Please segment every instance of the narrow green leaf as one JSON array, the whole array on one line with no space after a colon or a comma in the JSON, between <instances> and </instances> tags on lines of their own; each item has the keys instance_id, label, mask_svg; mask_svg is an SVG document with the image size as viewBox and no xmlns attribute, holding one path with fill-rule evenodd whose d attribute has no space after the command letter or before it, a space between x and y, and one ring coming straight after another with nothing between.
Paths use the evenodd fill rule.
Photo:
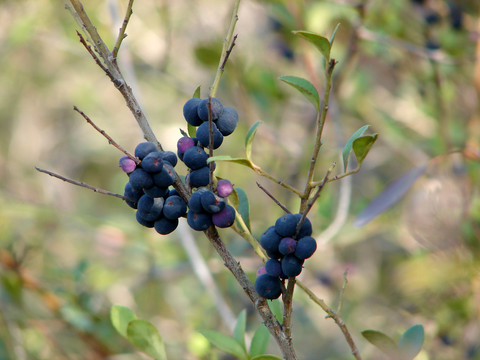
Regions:
<instances>
[{"instance_id":1,"label":"narrow green leaf","mask_svg":"<svg viewBox=\"0 0 480 360\"><path fill-rule=\"evenodd\" d=\"M338 23L335 28L330 38L330 46L332 46L335 38L336 33L340 25L340 23Z\"/></svg>"},{"instance_id":2,"label":"narrow green leaf","mask_svg":"<svg viewBox=\"0 0 480 360\"><path fill-rule=\"evenodd\" d=\"M247 355L244 348L234 339L228 336L218 332L211 330L205 330L200 333L205 336L213 345L223 351L233 355L241 359L248 359Z\"/></svg>"},{"instance_id":3,"label":"narrow green leaf","mask_svg":"<svg viewBox=\"0 0 480 360\"><path fill-rule=\"evenodd\" d=\"M110 318L113 326L119 334L126 338L127 336L127 327L130 321L137 319L136 315L127 307L119 305L112 305L110 313Z\"/></svg>"},{"instance_id":4,"label":"narrow green leaf","mask_svg":"<svg viewBox=\"0 0 480 360\"><path fill-rule=\"evenodd\" d=\"M250 347L250 356L255 357L264 354L268 346L270 339L270 333L263 323L261 324L254 333Z\"/></svg>"},{"instance_id":5,"label":"narrow green leaf","mask_svg":"<svg viewBox=\"0 0 480 360\"><path fill-rule=\"evenodd\" d=\"M196 127L194 126L189 123L187 123L187 125L188 135L193 138L196 137Z\"/></svg>"},{"instance_id":6,"label":"narrow green leaf","mask_svg":"<svg viewBox=\"0 0 480 360\"><path fill-rule=\"evenodd\" d=\"M257 122L251 126L247 133L245 140L245 149L246 159L251 160L252 145L258 126L262 123L259 121Z\"/></svg>"},{"instance_id":7,"label":"narrow green leaf","mask_svg":"<svg viewBox=\"0 0 480 360\"><path fill-rule=\"evenodd\" d=\"M249 205L249 201L247 195L244 190L238 187L234 187L238 197L238 209L237 207L238 212L242 217L248 229L251 230L250 226Z\"/></svg>"},{"instance_id":8,"label":"narrow green leaf","mask_svg":"<svg viewBox=\"0 0 480 360\"><path fill-rule=\"evenodd\" d=\"M306 79L294 76L280 76L279 79L293 87L299 91L313 104L317 111L319 110L320 102L318 93L314 85L307 80Z\"/></svg>"},{"instance_id":9,"label":"narrow green leaf","mask_svg":"<svg viewBox=\"0 0 480 360\"><path fill-rule=\"evenodd\" d=\"M157 360L166 360L167 358L163 341L158 331L154 325L147 321L143 320L132 320L127 327L127 337L130 342L140 350L153 358Z\"/></svg>"},{"instance_id":10,"label":"narrow green leaf","mask_svg":"<svg viewBox=\"0 0 480 360\"><path fill-rule=\"evenodd\" d=\"M373 330L366 330L361 332L365 339L382 351L388 355L392 356L396 356L398 353L397 345L395 343L390 337L381 332Z\"/></svg>"},{"instance_id":11,"label":"narrow green leaf","mask_svg":"<svg viewBox=\"0 0 480 360\"><path fill-rule=\"evenodd\" d=\"M244 348L245 352L246 352L245 338L246 320L246 312L247 311L243 310L242 311L238 317L236 323L233 334L234 339Z\"/></svg>"},{"instance_id":12,"label":"narrow green leaf","mask_svg":"<svg viewBox=\"0 0 480 360\"><path fill-rule=\"evenodd\" d=\"M358 138L362 136L370 125L365 125L356 131L347 141L343 149L342 156L343 157L344 171L346 171L348 164L348 159L352 150L353 142Z\"/></svg>"},{"instance_id":13,"label":"narrow green leaf","mask_svg":"<svg viewBox=\"0 0 480 360\"><path fill-rule=\"evenodd\" d=\"M193 95L192 98L201 98L201 86L198 86L195 90Z\"/></svg>"},{"instance_id":14,"label":"narrow green leaf","mask_svg":"<svg viewBox=\"0 0 480 360\"><path fill-rule=\"evenodd\" d=\"M260 355L258 356L252 357L251 360L282 360L282 359L276 356L272 355Z\"/></svg>"},{"instance_id":15,"label":"narrow green leaf","mask_svg":"<svg viewBox=\"0 0 480 360\"><path fill-rule=\"evenodd\" d=\"M228 155L218 155L220 156L215 156L207 158L207 163L209 163L213 161L225 161L235 163L254 169L254 167L251 161L245 158L234 158Z\"/></svg>"},{"instance_id":16,"label":"narrow green leaf","mask_svg":"<svg viewBox=\"0 0 480 360\"><path fill-rule=\"evenodd\" d=\"M409 360L414 359L416 355L420 352L423 345L424 339L424 329L422 325L418 324L407 329L403 334L398 343L398 348L400 353L402 357Z\"/></svg>"},{"instance_id":17,"label":"narrow green leaf","mask_svg":"<svg viewBox=\"0 0 480 360\"><path fill-rule=\"evenodd\" d=\"M367 135L357 138L353 143L352 147L358 162L358 166L361 166L365 158L378 137L378 134L373 134L371 135Z\"/></svg>"},{"instance_id":18,"label":"narrow green leaf","mask_svg":"<svg viewBox=\"0 0 480 360\"><path fill-rule=\"evenodd\" d=\"M184 137L188 137L190 135L188 134L184 131L184 130L180 128L181 129L179 129L182 136Z\"/></svg>"},{"instance_id":19,"label":"narrow green leaf","mask_svg":"<svg viewBox=\"0 0 480 360\"><path fill-rule=\"evenodd\" d=\"M308 41L314 45L322 54L325 58L326 62L328 62L330 58L330 53L331 45L328 39L317 34L311 32L305 31L293 31L294 34L300 36Z\"/></svg>"},{"instance_id":20,"label":"narrow green leaf","mask_svg":"<svg viewBox=\"0 0 480 360\"><path fill-rule=\"evenodd\" d=\"M282 307L279 300L277 299L273 300L268 302L270 308L272 312L275 316L280 324L283 322L283 314Z\"/></svg>"}]
</instances>

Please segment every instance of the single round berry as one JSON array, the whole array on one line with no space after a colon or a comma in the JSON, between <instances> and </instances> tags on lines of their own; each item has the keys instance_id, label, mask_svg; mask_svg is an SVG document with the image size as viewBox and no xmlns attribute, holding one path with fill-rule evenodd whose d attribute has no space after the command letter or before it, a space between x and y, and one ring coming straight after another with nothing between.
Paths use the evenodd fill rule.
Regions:
<instances>
[{"instance_id":1,"label":"single round berry","mask_svg":"<svg viewBox=\"0 0 480 360\"><path fill-rule=\"evenodd\" d=\"M267 274L263 274L256 278L255 284L255 288L258 294L263 297L267 299L275 299L279 297L282 293L281 288L281 281L278 277Z\"/></svg>"},{"instance_id":2,"label":"single round berry","mask_svg":"<svg viewBox=\"0 0 480 360\"><path fill-rule=\"evenodd\" d=\"M194 146L195 146L195 142L193 138L185 136L179 139L177 143L177 153L180 154L180 153L183 154L190 148Z\"/></svg>"},{"instance_id":3,"label":"single round berry","mask_svg":"<svg viewBox=\"0 0 480 360\"><path fill-rule=\"evenodd\" d=\"M163 214L165 218L172 220L177 219L185 215L187 211L187 206L185 202L181 197L177 195L173 195L166 198L163 208Z\"/></svg>"},{"instance_id":4,"label":"single round berry","mask_svg":"<svg viewBox=\"0 0 480 360\"><path fill-rule=\"evenodd\" d=\"M235 129L237 125L238 121L238 114L236 110L230 107L224 107L222 114L218 119L216 122L217 127L220 132L221 132L223 136L227 136L231 134Z\"/></svg>"},{"instance_id":5,"label":"single round berry","mask_svg":"<svg viewBox=\"0 0 480 360\"><path fill-rule=\"evenodd\" d=\"M288 277L293 277L297 276L301 273L303 266L304 260L300 259L293 255L288 255L284 257L283 257L281 261L282 270L284 274Z\"/></svg>"},{"instance_id":6,"label":"single round berry","mask_svg":"<svg viewBox=\"0 0 480 360\"><path fill-rule=\"evenodd\" d=\"M187 213L187 222L191 228L197 231L203 231L209 228L212 224L212 222L211 215L206 213L197 213L190 210Z\"/></svg>"},{"instance_id":7,"label":"single round berry","mask_svg":"<svg viewBox=\"0 0 480 360\"><path fill-rule=\"evenodd\" d=\"M277 219L277 220L275 224L275 231L280 235L283 237L291 237L295 235L297 223L298 223L297 218L294 214L287 214Z\"/></svg>"},{"instance_id":8,"label":"single round berry","mask_svg":"<svg viewBox=\"0 0 480 360\"><path fill-rule=\"evenodd\" d=\"M154 182L152 177L149 173L144 170L140 168L136 168L133 172L129 174L129 181L131 185L134 189L138 189L149 188L153 186Z\"/></svg>"},{"instance_id":9,"label":"single round berry","mask_svg":"<svg viewBox=\"0 0 480 360\"><path fill-rule=\"evenodd\" d=\"M144 220L151 221L155 221L161 217L164 203L164 198L153 198L147 195L143 195L138 202L138 208L137 213L139 213Z\"/></svg>"},{"instance_id":10,"label":"single round berry","mask_svg":"<svg viewBox=\"0 0 480 360\"><path fill-rule=\"evenodd\" d=\"M175 180L175 171L170 163L166 162L163 162L163 165L161 171L153 175L153 179L156 186L163 187L167 187L173 184Z\"/></svg>"},{"instance_id":11,"label":"single round berry","mask_svg":"<svg viewBox=\"0 0 480 360\"><path fill-rule=\"evenodd\" d=\"M205 147L209 147L210 143L210 139L209 124L208 122L204 122L203 124L198 127L196 132L196 136L200 143ZM219 148L223 142L223 137L222 133L218 130L216 125L212 122L213 142L213 149Z\"/></svg>"},{"instance_id":12,"label":"single round berry","mask_svg":"<svg viewBox=\"0 0 480 360\"><path fill-rule=\"evenodd\" d=\"M154 185L153 187L144 189L143 190L144 193L153 198L157 198L164 197L168 194L168 188L166 187L161 187Z\"/></svg>"},{"instance_id":13,"label":"single round berry","mask_svg":"<svg viewBox=\"0 0 480 360\"><path fill-rule=\"evenodd\" d=\"M163 154L162 152L154 151L155 152L151 152L146 156L144 158L141 164L143 169L148 172L151 173L157 173L161 171L163 167Z\"/></svg>"},{"instance_id":14,"label":"single round berry","mask_svg":"<svg viewBox=\"0 0 480 360\"><path fill-rule=\"evenodd\" d=\"M278 247L282 238L277 232L276 234L275 227L271 226L261 235L260 239L260 243L262 247L266 250L269 256L273 258L277 258L281 256L281 255L278 250ZM275 255L276 256L271 256L271 255Z\"/></svg>"},{"instance_id":15,"label":"single round berry","mask_svg":"<svg viewBox=\"0 0 480 360\"><path fill-rule=\"evenodd\" d=\"M136 165L135 161L134 161L127 156L122 156L119 160L119 165L122 170L126 173L130 173L136 169Z\"/></svg>"},{"instance_id":16,"label":"single round berry","mask_svg":"<svg viewBox=\"0 0 480 360\"><path fill-rule=\"evenodd\" d=\"M198 106L202 100L198 98L192 98L185 103L183 109L183 114L185 119L190 125L194 126L198 126L204 121L198 117Z\"/></svg>"},{"instance_id":17,"label":"single round berry","mask_svg":"<svg viewBox=\"0 0 480 360\"><path fill-rule=\"evenodd\" d=\"M299 239L306 236L311 236L312 234L312 225L309 219L307 218L306 217L302 225L299 230L298 234L297 234L296 238ZM295 216L297 219L297 226L298 224L302 217L302 214L295 214Z\"/></svg>"},{"instance_id":18,"label":"single round berry","mask_svg":"<svg viewBox=\"0 0 480 360\"><path fill-rule=\"evenodd\" d=\"M235 209L231 206L227 204L224 208L223 210L212 215L212 221L214 225L220 228L227 228L231 226L232 226L235 221Z\"/></svg>"},{"instance_id":19,"label":"single round berry","mask_svg":"<svg viewBox=\"0 0 480 360\"><path fill-rule=\"evenodd\" d=\"M208 109L209 98L208 98L201 100L199 104L198 103L197 113L199 118L205 122L209 120L209 107ZM223 106L221 102L216 98L211 98L211 116L213 121L216 121L221 115L223 111Z\"/></svg>"},{"instance_id":20,"label":"single round berry","mask_svg":"<svg viewBox=\"0 0 480 360\"><path fill-rule=\"evenodd\" d=\"M150 228L153 228L154 226L154 221L150 221L145 219L142 215L142 213L139 213L137 210L136 214L136 218L137 222L143 226Z\"/></svg>"},{"instance_id":21,"label":"single round berry","mask_svg":"<svg viewBox=\"0 0 480 360\"><path fill-rule=\"evenodd\" d=\"M297 245L297 241L290 237L285 237L280 241L278 249L279 251L282 255L288 255L294 253Z\"/></svg>"},{"instance_id":22,"label":"single round berry","mask_svg":"<svg viewBox=\"0 0 480 360\"><path fill-rule=\"evenodd\" d=\"M224 197L228 197L233 191L233 186L229 180L225 179L222 179L217 182L217 192L219 196Z\"/></svg>"},{"instance_id":23,"label":"single round berry","mask_svg":"<svg viewBox=\"0 0 480 360\"><path fill-rule=\"evenodd\" d=\"M188 206L190 210L199 213L204 211L201 201L201 197L204 192L210 191L206 188L199 188L197 191L193 192L189 200Z\"/></svg>"},{"instance_id":24,"label":"single round berry","mask_svg":"<svg viewBox=\"0 0 480 360\"><path fill-rule=\"evenodd\" d=\"M162 235L166 235L172 232L177 228L178 224L178 219L168 219L164 217L161 218L154 222L154 227L157 232Z\"/></svg>"},{"instance_id":25,"label":"single round berry","mask_svg":"<svg viewBox=\"0 0 480 360\"><path fill-rule=\"evenodd\" d=\"M299 258L300 259L306 259L312 256L314 252L315 252L317 248L317 244L315 239L314 238L310 236L305 236L307 237L303 237L298 240L295 252L295 256Z\"/></svg>"},{"instance_id":26,"label":"single round berry","mask_svg":"<svg viewBox=\"0 0 480 360\"><path fill-rule=\"evenodd\" d=\"M136 146L134 154L137 157L141 160L142 160L151 152L157 151L157 147L153 143L149 142L142 142Z\"/></svg>"},{"instance_id":27,"label":"single round berry","mask_svg":"<svg viewBox=\"0 0 480 360\"><path fill-rule=\"evenodd\" d=\"M184 153L183 160L183 161L187 167L193 170L199 169L206 166L207 164L208 155L202 148L197 146L194 146L190 148Z\"/></svg>"},{"instance_id":28,"label":"single round berry","mask_svg":"<svg viewBox=\"0 0 480 360\"><path fill-rule=\"evenodd\" d=\"M206 212L214 214L219 212L225 208L226 202L223 198L218 196L211 191L209 190L204 192L203 192L201 196L201 203L203 208Z\"/></svg>"},{"instance_id":29,"label":"single round berry","mask_svg":"<svg viewBox=\"0 0 480 360\"><path fill-rule=\"evenodd\" d=\"M268 274L274 276L281 277L283 274L280 261L279 261L276 259L268 259L265 264L265 269Z\"/></svg>"},{"instance_id":30,"label":"single round berry","mask_svg":"<svg viewBox=\"0 0 480 360\"><path fill-rule=\"evenodd\" d=\"M130 182L127 182L124 189L124 195L127 199L124 201L128 204L127 205L134 209L137 209L137 204L140 197L145 193L141 190L135 189L131 186Z\"/></svg>"},{"instance_id":31,"label":"single round berry","mask_svg":"<svg viewBox=\"0 0 480 360\"><path fill-rule=\"evenodd\" d=\"M206 166L199 169L191 171L189 175L189 183L192 188L206 186L209 184L210 178L210 171L209 166Z\"/></svg>"},{"instance_id":32,"label":"single round berry","mask_svg":"<svg viewBox=\"0 0 480 360\"><path fill-rule=\"evenodd\" d=\"M170 151L164 151L163 154L163 161L165 161L169 163L174 167L175 167L178 161L177 156L174 152Z\"/></svg>"}]
</instances>

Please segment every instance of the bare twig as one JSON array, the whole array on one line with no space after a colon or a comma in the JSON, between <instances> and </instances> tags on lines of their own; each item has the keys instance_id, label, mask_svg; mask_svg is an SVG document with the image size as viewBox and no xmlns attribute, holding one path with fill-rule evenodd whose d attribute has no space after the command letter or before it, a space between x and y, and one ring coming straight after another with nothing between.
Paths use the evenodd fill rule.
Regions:
<instances>
[{"instance_id":1,"label":"bare twig","mask_svg":"<svg viewBox=\"0 0 480 360\"><path fill-rule=\"evenodd\" d=\"M263 187L260 183L256 182L257 186L263 191L264 191L266 195L272 199L278 206L288 214L290 214L291 213L289 209L287 208L267 190Z\"/></svg>"},{"instance_id":2,"label":"bare twig","mask_svg":"<svg viewBox=\"0 0 480 360\"><path fill-rule=\"evenodd\" d=\"M74 110L78 112L91 126L107 139L109 144L113 145L115 147L131 159L138 165L141 161L138 158L131 154L116 142L103 130L98 127L83 111L79 110L77 106L74 106Z\"/></svg>"},{"instance_id":3,"label":"bare twig","mask_svg":"<svg viewBox=\"0 0 480 360\"><path fill-rule=\"evenodd\" d=\"M235 46L235 42L238 36L238 34L236 34L233 38L228 49L226 51L225 57L222 64L221 64L220 68L223 72L225 68L225 66L232 51L234 46Z\"/></svg>"},{"instance_id":4,"label":"bare twig","mask_svg":"<svg viewBox=\"0 0 480 360\"><path fill-rule=\"evenodd\" d=\"M346 269L344 273L344 280L340 293L340 295L338 307L336 313L339 314L340 314L343 306L344 292L345 294L346 287L348 283L348 269Z\"/></svg>"},{"instance_id":5,"label":"bare twig","mask_svg":"<svg viewBox=\"0 0 480 360\"><path fill-rule=\"evenodd\" d=\"M116 59L118 54L119 49L124 38L127 36L125 32L130 18L133 13L132 9L134 0L129 0L126 13L121 27L119 31L119 36L118 34L117 40L113 49L112 54L113 58Z\"/></svg>"},{"instance_id":6,"label":"bare twig","mask_svg":"<svg viewBox=\"0 0 480 360\"><path fill-rule=\"evenodd\" d=\"M35 167L36 170L43 173L47 174L51 176L72 184L78 186L86 188L98 193L102 194L119 198L123 200L128 200L127 198L122 195L118 194L89 185L85 183L70 179L50 171Z\"/></svg>"}]
</instances>

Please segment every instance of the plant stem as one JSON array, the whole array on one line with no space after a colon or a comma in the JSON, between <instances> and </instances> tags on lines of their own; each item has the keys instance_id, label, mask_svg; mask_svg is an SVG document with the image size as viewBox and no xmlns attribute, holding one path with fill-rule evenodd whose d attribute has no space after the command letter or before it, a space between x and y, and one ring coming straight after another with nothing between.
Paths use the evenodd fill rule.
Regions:
<instances>
[{"instance_id":1,"label":"plant stem","mask_svg":"<svg viewBox=\"0 0 480 360\"><path fill-rule=\"evenodd\" d=\"M253 163L253 168L254 170L257 174L270 180L285 188L301 197L304 195L298 190L280 180L277 179L266 172L261 168Z\"/></svg>"},{"instance_id":2,"label":"plant stem","mask_svg":"<svg viewBox=\"0 0 480 360\"><path fill-rule=\"evenodd\" d=\"M210 88L210 96L215 97L219 84L221 78L224 72L225 65L235 43L236 37L233 36L235 27L238 20L238 13L239 7L241 0L235 0L233 11L228 31L223 43L223 47L219 62L219 65L212 85Z\"/></svg>"},{"instance_id":3,"label":"plant stem","mask_svg":"<svg viewBox=\"0 0 480 360\"><path fill-rule=\"evenodd\" d=\"M114 47L112 53L113 58L116 59L118 54L119 49L123 40L126 36L125 32L130 18L133 12L132 8L134 0L129 0L126 13L121 28L120 28L118 37Z\"/></svg>"}]
</instances>

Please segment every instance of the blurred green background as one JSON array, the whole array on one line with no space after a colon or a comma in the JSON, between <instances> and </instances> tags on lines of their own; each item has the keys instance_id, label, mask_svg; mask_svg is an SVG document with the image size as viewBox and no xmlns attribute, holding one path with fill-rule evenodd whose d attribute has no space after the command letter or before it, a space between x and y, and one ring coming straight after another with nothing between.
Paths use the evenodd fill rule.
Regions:
<instances>
[{"instance_id":1,"label":"blurred green background","mask_svg":"<svg viewBox=\"0 0 480 360\"><path fill-rule=\"evenodd\" d=\"M361 337L360 330L377 329L397 339L404 330L417 322L425 327L426 343L418 359L480 359L480 287L479 108L480 90L479 5L477 1L340 0L336 1L243 1L236 31L239 35L217 95L225 105L236 107L241 120L234 134L228 137L217 154L243 155L245 133L257 121L263 121L254 143L254 161L275 176L302 189L313 143L314 109L300 95L277 79L281 74L308 77L323 94L322 58L309 44L293 36L290 30L307 29L328 37L340 22L332 55L338 62L316 178L321 179L333 160L338 162L336 173L341 173L340 151L350 135L365 124L380 135L359 174L327 185L310 216L320 246L300 277L320 297L336 308L347 268L348 280L341 313L365 359L387 359ZM76 24L62 2L39 0L0 1L0 249L0 359L136 359L144 357L114 331L108 318L112 303L132 307L139 317L153 321L164 338L170 359L230 359L209 346L198 331L211 328L229 334L229 317L218 312L218 303L223 301L234 315L247 308L248 330L253 331L260 323L251 305L202 234L184 230L163 237L135 223L134 211L119 200L68 184L35 171L36 166L121 194L127 178L117 166L121 154L72 110L75 104L130 152L143 137L123 99L78 41ZM205 97L214 76L233 1L211 0L137 1L120 54L120 67L141 103L164 149L175 151L180 128L186 129L181 108L199 84ZM294 308L294 341L300 360L353 358L339 329L298 288ZM236 164L219 163L216 172L245 190L250 200L253 235L258 236L283 212L254 184L258 181L293 210L300 204L292 194ZM429 167L400 202L361 228L353 225L356 217L390 183L422 163ZM84 1L85 8L111 50L128 1ZM221 232L227 245L253 280L261 262L245 241L230 230ZM216 295L196 276L189 251L198 250L207 264L220 293ZM394 189L385 196L390 200L399 193ZM194 247L183 240L194 235ZM272 342L269 352L280 354Z\"/></svg>"}]
</instances>

